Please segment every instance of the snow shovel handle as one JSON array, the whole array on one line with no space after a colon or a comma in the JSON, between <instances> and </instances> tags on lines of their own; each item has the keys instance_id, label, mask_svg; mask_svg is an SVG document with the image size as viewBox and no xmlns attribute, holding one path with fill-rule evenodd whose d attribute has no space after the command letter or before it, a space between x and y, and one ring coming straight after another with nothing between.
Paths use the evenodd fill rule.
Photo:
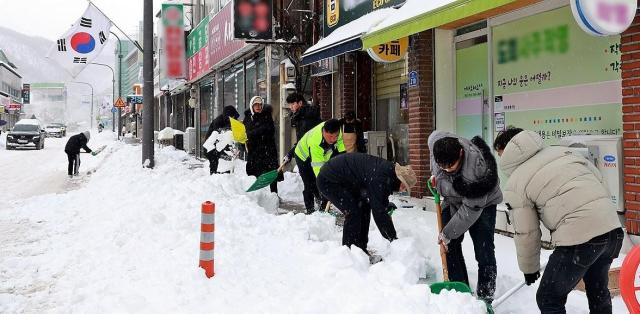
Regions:
<instances>
[{"instance_id":1,"label":"snow shovel handle","mask_svg":"<svg viewBox=\"0 0 640 314\"><path fill-rule=\"evenodd\" d=\"M495 308L499 306L500 305L524 286L525 286L526 283L527 282L523 281L509 290L501 296L492 302L492 307ZM540 271L543 272L546 267L547 261L541 266Z\"/></svg>"},{"instance_id":2,"label":"snow shovel handle","mask_svg":"<svg viewBox=\"0 0 640 314\"><path fill-rule=\"evenodd\" d=\"M435 178L433 177L427 181L427 186L429 190L434 197L434 200L436 209L438 228L438 233L442 232L443 227L442 216L442 209L440 203L440 196L435 188ZM445 247L442 243L440 246L440 252L441 260L443 271L443 281L449 281L448 275L448 271L446 251ZM432 180L434 181L432 184Z\"/></svg>"}]
</instances>

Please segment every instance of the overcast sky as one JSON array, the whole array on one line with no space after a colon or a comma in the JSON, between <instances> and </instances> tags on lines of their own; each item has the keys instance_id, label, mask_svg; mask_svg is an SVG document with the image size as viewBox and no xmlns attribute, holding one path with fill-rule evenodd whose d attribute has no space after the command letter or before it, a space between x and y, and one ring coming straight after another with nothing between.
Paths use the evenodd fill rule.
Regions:
<instances>
[{"instance_id":1,"label":"overcast sky","mask_svg":"<svg viewBox=\"0 0 640 314\"><path fill-rule=\"evenodd\" d=\"M81 15L88 6L88 0L0 0L0 25L31 36L40 36L50 40L57 40ZM143 0L91 0L101 10L116 24L129 35L137 34L139 21L142 21L143 9ZM153 14L157 13L163 0L153 0L154 6ZM113 26L112 31L120 35L118 31Z\"/></svg>"}]
</instances>

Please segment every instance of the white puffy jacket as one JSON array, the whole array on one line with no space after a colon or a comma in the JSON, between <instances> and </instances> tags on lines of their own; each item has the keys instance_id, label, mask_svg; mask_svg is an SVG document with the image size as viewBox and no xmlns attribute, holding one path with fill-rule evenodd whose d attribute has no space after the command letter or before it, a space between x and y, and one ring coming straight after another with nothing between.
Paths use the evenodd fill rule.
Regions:
<instances>
[{"instance_id":1,"label":"white puffy jacket","mask_svg":"<svg viewBox=\"0 0 640 314\"><path fill-rule=\"evenodd\" d=\"M534 273L540 269L539 263L541 242L540 220L551 232L553 246L572 246L587 242L591 239L621 226L615 207L610 199L610 195L597 168L582 156L576 155L564 147L544 145L541 137L533 131L523 131L512 138L505 148L499 162L500 169L508 178L504 190L504 196L515 231L515 241L519 267L523 273Z\"/></svg>"}]
</instances>

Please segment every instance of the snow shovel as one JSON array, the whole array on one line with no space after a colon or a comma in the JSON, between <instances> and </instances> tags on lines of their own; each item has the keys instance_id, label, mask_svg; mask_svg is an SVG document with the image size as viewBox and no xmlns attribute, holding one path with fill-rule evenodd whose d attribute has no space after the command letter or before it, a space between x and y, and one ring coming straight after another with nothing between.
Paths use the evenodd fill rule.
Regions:
<instances>
[{"instance_id":1,"label":"snow shovel","mask_svg":"<svg viewBox=\"0 0 640 314\"><path fill-rule=\"evenodd\" d=\"M492 304L492 308L496 308L518 291L523 287L524 287L526 283L527 282L523 281L509 290L501 296L493 301ZM546 262L540 267L540 272L543 272L545 268L547 263Z\"/></svg>"},{"instance_id":2,"label":"snow shovel","mask_svg":"<svg viewBox=\"0 0 640 314\"><path fill-rule=\"evenodd\" d=\"M431 292L438 295L443 290L452 290L465 293L471 293L470 287L466 284L462 282L455 282L449 281L448 274L446 251L445 247L442 243L440 246L440 253L443 270L443 282L437 282L430 285ZM427 182L428 188L434 198L436 208L438 227L438 231L441 232L443 228L442 215L442 209L440 203L440 196L435 187L436 186L435 177L431 177Z\"/></svg>"},{"instance_id":3,"label":"snow shovel","mask_svg":"<svg viewBox=\"0 0 640 314\"><path fill-rule=\"evenodd\" d=\"M99 154L101 152L106 148L106 145L103 145L96 149L91 152L92 155L95 156ZM87 152L81 152L84 153L89 153Z\"/></svg>"},{"instance_id":4,"label":"snow shovel","mask_svg":"<svg viewBox=\"0 0 640 314\"><path fill-rule=\"evenodd\" d=\"M263 188L270 185L272 183L277 179L278 175L282 170L287 163L283 163L277 170L272 170L268 172L261 174L256 180L249 188L246 192L252 192Z\"/></svg>"},{"instance_id":5,"label":"snow shovel","mask_svg":"<svg viewBox=\"0 0 640 314\"><path fill-rule=\"evenodd\" d=\"M440 245L440 252L443 269L443 277L445 281L432 283L429 288L433 294L438 294L443 290L451 290L459 292L473 294L471 289L465 282L449 281L448 274L446 252L444 245ZM443 230L442 216L442 210L440 202L440 196L436 189L436 182L435 177L432 176L427 182L428 188L434 198L436 209L439 233ZM492 305L486 302L487 313L493 314L494 313Z\"/></svg>"}]
</instances>

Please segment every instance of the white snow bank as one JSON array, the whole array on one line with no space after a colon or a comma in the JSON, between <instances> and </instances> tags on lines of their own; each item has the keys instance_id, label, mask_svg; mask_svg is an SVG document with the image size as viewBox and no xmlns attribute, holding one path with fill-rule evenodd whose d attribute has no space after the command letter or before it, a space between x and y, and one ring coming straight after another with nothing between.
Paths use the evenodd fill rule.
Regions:
<instances>
[{"instance_id":1,"label":"white snow bank","mask_svg":"<svg viewBox=\"0 0 640 314\"><path fill-rule=\"evenodd\" d=\"M27 312L192 313L196 312L243 313L482 313L485 306L470 295L451 293L431 295L426 285L416 283L425 269L424 242L408 235L406 222L398 223L399 240L390 244L382 239L376 231L371 233L371 247L385 257L385 261L371 267L365 254L358 249L350 250L340 245L341 233L331 216L319 213L312 215L272 215L259 204L261 199L271 195L267 189L248 194L243 191L256 179L238 174L209 176L206 169L187 170L183 163L188 157L186 153L169 148L156 149L156 169L143 168L140 164L140 147L116 142L111 145L112 152L82 188L62 194L34 197L11 209L4 209L0 223L28 230L16 243L7 244L0 257L0 313ZM197 266L199 250L200 203L208 199L216 203L216 276L208 280Z\"/></svg>"},{"instance_id":2,"label":"white snow bank","mask_svg":"<svg viewBox=\"0 0 640 314\"><path fill-rule=\"evenodd\" d=\"M158 132L158 140L172 140L176 130L173 129L169 127L165 127L164 129Z\"/></svg>"}]
</instances>

